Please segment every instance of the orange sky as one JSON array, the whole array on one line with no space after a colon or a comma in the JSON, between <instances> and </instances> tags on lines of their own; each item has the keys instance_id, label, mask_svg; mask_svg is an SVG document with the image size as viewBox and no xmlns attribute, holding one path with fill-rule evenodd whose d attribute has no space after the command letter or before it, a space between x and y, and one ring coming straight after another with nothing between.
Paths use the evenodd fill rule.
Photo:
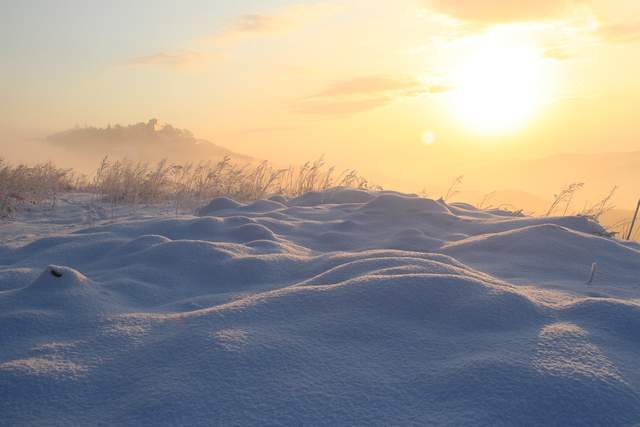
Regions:
<instances>
[{"instance_id":1,"label":"orange sky","mask_svg":"<svg viewBox=\"0 0 640 427\"><path fill-rule=\"evenodd\" d=\"M16 136L40 136L79 124L133 123L154 117L242 153L285 163L302 161L322 155L339 165L359 168L387 184L409 187L430 179L440 185L457 174L499 160L539 157L557 153L592 153L640 150L636 113L640 108L640 2L628 0L543 0L514 2L509 0L358 0L296 1L276 0L227 2L188 1L180 5L170 1L103 4L66 0L46 11L38 2L25 1L11 6L3 18L0 91L5 99L0 128L5 135L3 151L16 151Z\"/></svg>"}]
</instances>

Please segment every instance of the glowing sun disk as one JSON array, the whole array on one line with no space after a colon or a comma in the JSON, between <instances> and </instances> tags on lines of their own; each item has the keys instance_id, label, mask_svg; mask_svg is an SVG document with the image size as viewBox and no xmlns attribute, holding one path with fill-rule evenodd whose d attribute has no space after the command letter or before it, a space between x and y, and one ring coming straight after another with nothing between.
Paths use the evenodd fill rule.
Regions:
<instances>
[{"instance_id":1,"label":"glowing sun disk","mask_svg":"<svg viewBox=\"0 0 640 427\"><path fill-rule=\"evenodd\" d=\"M472 130L484 133L502 133L518 127L531 117L541 103L543 90L541 66L542 62L536 50L531 48L490 47L482 47L463 61L453 76L455 88L452 95L453 107L456 115Z\"/></svg>"}]
</instances>

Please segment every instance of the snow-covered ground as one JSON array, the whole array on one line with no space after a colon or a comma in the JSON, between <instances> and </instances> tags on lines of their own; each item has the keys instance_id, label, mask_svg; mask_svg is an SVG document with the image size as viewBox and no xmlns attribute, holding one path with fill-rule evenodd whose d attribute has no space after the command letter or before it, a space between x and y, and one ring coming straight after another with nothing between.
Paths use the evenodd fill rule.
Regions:
<instances>
[{"instance_id":1,"label":"snow-covered ground","mask_svg":"<svg viewBox=\"0 0 640 427\"><path fill-rule=\"evenodd\" d=\"M128 215L99 210L80 195L70 196L53 212L34 212L0 226L0 425L552 425L630 425L640 422L640 245L605 238L602 227L581 217L537 218L515 217L507 212L479 210L464 204L451 204L394 193L337 189L289 200L280 196L246 205L224 198L215 199L195 216L172 216L168 207L159 212L147 208Z\"/></svg>"}]
</instances>

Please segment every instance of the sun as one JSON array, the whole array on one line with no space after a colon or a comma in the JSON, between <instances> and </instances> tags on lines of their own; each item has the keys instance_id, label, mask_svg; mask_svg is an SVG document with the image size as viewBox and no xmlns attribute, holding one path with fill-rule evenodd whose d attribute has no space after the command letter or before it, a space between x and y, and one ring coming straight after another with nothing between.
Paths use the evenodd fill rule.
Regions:
<instances>
[{"instance_id":1,"label":"sun","mask_svg":"<svg viewBox=\"0 0 640 427\"><path fill-rule=\"evenodd\" d=\"M506 133L522 126L529 120L542 104L544 91L542 67L543 60L535 48L494 45L484 45L474 51L460 62L452 77L454 87L451 97L454 113L468 129L479 133L492 134Z\"/></svg>"}]
</instances>

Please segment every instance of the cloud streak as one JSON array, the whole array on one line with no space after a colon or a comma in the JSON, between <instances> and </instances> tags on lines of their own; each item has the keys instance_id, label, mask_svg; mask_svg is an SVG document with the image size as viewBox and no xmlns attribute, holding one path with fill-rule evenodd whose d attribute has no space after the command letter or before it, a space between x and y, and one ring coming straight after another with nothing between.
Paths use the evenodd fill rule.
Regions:
<instances>
[{"instance_id":1,"label":"cloud streak","mask_svg":"<svg viewBox=\"0 0 640 427\"><path fill-rule=\"evenodd\" d=\"M449 91L450 87L443 85L429 85L410 77L394 77L374 75L370 76L364 76L333 82L324 89L293 104L292 110L297 113L330 116L347 116L371 110L385 106L397 99L419 96L431 93L434 94Z\"/></svg>"},{"instance_id":2,"label":"cloud streak","mask_svg":"<svg viewBox=\"0 0 640 427\"><path fill-rule=\"evenodd\" d=\"M426 0L422 2L429 8L464 21L481 24L495 24L516 22L541 21L560 16L579 4L585 3L585 0L522 0L518 1L510 0Z\"/></svg>"},{"instance_id":3,"label":"cloud streak","mask_svg":"<svg viewBox=\"0 0 640 427\"><path fill-rule=\"evenodd\" d=\"M230 42L252 37L273 35L285 32L302 25L306 20L317 17L334 9L327 3L318 2L320 3L297 4L291 5L283 8L270 14L266 13L245 14L240 16L232 23L220 31L204 39L205 43L211 42L216 43L221 43Z\"/></svg>"},{"instance_id":4,"label":"cloud streak","mask_svg":"<svg viewBox=\"0 0 640 427\"><path fill-rule=\"evenodd\" d=\"M133 58L128 63L129 65L140 66L152 66L175 67L180 67L189 65L202 59L203 55L197 52L189 51L185 51L183 52L170 53L168 52L160 52L155 54Z\"/></svg>"},{"instance_id":5,"label":"cloud streak","mask_svg":"<svg viewBox=\"0 0 640 427\"><path fill-rule=\"evenodd\" d=\"M598 30L598 34L603 41L615 43L627 43L640 42L640 20L635 22L625 23L608 25L603 27Z\"/></svg>"},{"instance_id":6,"label":"cloud streak","mask_svg":"<svg viewBox=\"0 0 640 427\"><path fill-rule=\"evenodd\" d=\"M285 7L271 14L258 13L241 15L228 25L217 32L195 40L192 49L175 52L160 52L153 54L134 58L126 62L130 65L159 66L166 67L179 67L199 62L210 56L206 52L214 48L223 48L243 40L259 37L284 33L300 25L306 20L317 17L334 9L327 3L318 2L307 4L298 4Z\"/></svg>"},{"instance_id":7,"label":"cloud streak","mask_svg":"<svg viewBox=\"0 0 640 427\"><path fill-rule=\"evenodd\" d=\"M293 109L293 112L304 114L339 117L342 116L350 116L359 113L375 109L386 105L390 103L392 99L388 97L376 97L367 99L334 101L336 100L329 100L317 102L305 102L297 104Z\"/></svg>"},{"instance_id":8,"label":"cloud streak","mask_svg":"<svg viewBox=\"0 0 640 427\"><path fill-rule=\"evenodd\" d=\"M236 22L232 27L232 32L247 33L267 33L279 31L287 28L287 21L278 16L274 16L258 14L249 14L240 16Z\"/></svg>"},{"instance_id":9,"label":"cloud streak","mask_svg":"<svg viewBox=\"0 0 640 427\"><path fill-rule=\"evenodd\" d=\"M557 45L553 46L548 46L542 50L542 55L546 58L551 59L557 61L566 61L574 59L576 55L569 47L561 45Z\"/></svg>"},{"instance_id":10,"label":"cloud streak","mask_svg":"<svg viewBox=\"0 0 640 427\"><path fill-rule=\"evenodd\" d=\"M422 85L417 80L409 78L393 78L382 76L366 76L335 82L325 89L312 97L316 98L355 95L401 91L412 91L422 89Z\"/></svg>"}]
</instances>

